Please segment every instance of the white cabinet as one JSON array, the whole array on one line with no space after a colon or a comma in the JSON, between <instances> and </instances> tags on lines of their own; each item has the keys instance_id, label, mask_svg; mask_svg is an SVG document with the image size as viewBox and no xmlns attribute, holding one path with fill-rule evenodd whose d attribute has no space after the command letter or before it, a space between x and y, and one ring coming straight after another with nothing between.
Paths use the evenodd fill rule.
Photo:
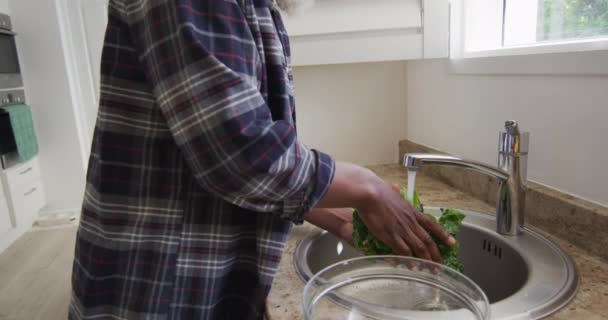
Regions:
<instances>
[{"instance_id":1,"label":"white cabinet","mask_svg":"<svg viewBox=\"0 0 608 320\"><path fill-rule=\"evenodd\" d=\"M4 171L9 188L27 184L40 179L40 170L38 161L36 157L29 161L22 163L17 164L14 166Z\"/></svg>"},{"instance_id":2,"label":"white cabinet","mask_svg":"<svg viewBox=\"0 0 608 320\"><path fill-rule=\"evenodd\" d=\"M38 157L34 158L26 162L15 165L7 169L2 170L0 188L0 253L12 243L31 228L39 212L46 203L46 199L41 178Z\"/></svg>"},{"instance_id":3,"label":"white cabinet","mask_svg":"<svg viewBox=\"0 0 608 320\"><path fill-rule=\"evenodd\" d=\"M34 157L33 159L4 170L2 174L2 179L10 215L11 226L21 228L30 228L40 210L44 206L46 201L41 178L38 157Z\"/></svg>"},{"instance_id":4,"label":"white cabinet","mask_svg":"<svg viewBox=\"0 0 608 320\"><path fill-rule=\"evenodd\" d=\"M5 235L14 227L12 221L5 194L1 182L0 185L0 237Z\"/></svg>"},{"instance_id":5,"label":"white cabinet","mask_svg":"<svg viewBox=\"0 0 608 320\"><path fill-rule=\"evenodd\" d=\"M283 16L290 38L293 65L297 66L415 59L448 57L449 0L316 0L316 5L303 13L293 16ZM78 66L73 75L81 85L84 114L88 130L92 133L96 112L96 100L91 97L98 95L99 67L97 62L100 58L106 22L106 7L108 0L58 0L59 12L68 46Z\"/></svg>"},{"instance_id":6,"label":"white cabinet","mask_svg":"<svg viewBox=\"0 0 608 320\"><path fill-rule=\"evenodd\" d=\"M293 65L297 66L415 59L448 57L449 11L449 0L318 0L315 7L297 16L283 16L290 38Z\"/></svg>"},{"instance_id":7,"label":"white cabinet","mask_svg":"<svg viewBox=\"0 0 608 320\"><path fill-rule=\"evenodd\" d=\"M11 201L13 212L17 219L17 223L29 228L36 219L40 210L45 205L45 195L41 180L37 180L30 183L18 186L11 190Z\"/></svg>"}]
</instances>

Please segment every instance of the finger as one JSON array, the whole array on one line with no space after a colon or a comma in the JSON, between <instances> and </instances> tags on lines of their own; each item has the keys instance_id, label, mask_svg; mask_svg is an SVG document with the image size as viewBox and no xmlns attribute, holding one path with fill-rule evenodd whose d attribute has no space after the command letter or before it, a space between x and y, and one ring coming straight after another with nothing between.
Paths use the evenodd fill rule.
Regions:
<instances>
[{"instance_id":1,"label":"finger","mask_svg":"<svg viewBox=\"0 0 608 320\"><path fill-rule=\"evenodd\" d=\"M420 269L425 270L434 275L436 275L440 273L443 269L444 268L442 265L438 265L434 264L432 265L429 264L425 265Z\"/></svg>"},{"instance_id":2,"label":"finger","mask_svg":"<svg viewBox=\"0 0 608 320\"><path fill-rule=\"evenodd\" d=\"M395 252L399 255L408 256L412 256L412 251L405 241L397 234L396 233L392 240L392 247Z\"/></svg>"},{"instance_id":3,"label":"finger","mask_svg":"<svg viewBox=\"0 0 608 320\"><path fill-rule=\"evenodd\" d=\"M414 230L417 236L422 242L426 248L430 255L431 260L440 263L444 263L436 243L431 236L422 226L418 225Z\"/></svg>"},{"instance_id":4,"label":"finger","mask_svg":"<svg viewBox=\"0 0 608 320\"><path fill-rule=\"evenodd\" d=\"M420 262L412 260L406 262L407 267L411 270L419 270L420 268Z\"/></svg>"},{"instance_id":5,"label":"finger","mask_svg":"<svg viewBox=\"0 0 608 320\"><path fill-rule=\"evenodd\" d=\"M416 257L427 260L431 260L431 255L428 250L425 244L420 240L416 234L412 229L418 226L412 226L404 228L405 232L404 240L413 252Z\"/></svg>"},{"instance_id":6,"label":"finger","mask_svg":"<svg viewBox=\"0 0 608 320\"><path fill-rule=\"evenodd\" d=\"M395 260L397 259L391 258L386 258L385 261L392 267L396 267L400 265L399 261Z\"/></svg>"},{"instance_id":7,"label":"finger","mask_svg":"<svg viewBox=\"0 0 608 320\"><path fill-rule=\"evenodd\" d=\"M437 275L442 271L442 267L438 266L433 266L435 267L432 267L430 271L431 271L432 274Z\"/></svg>"},{"instance_id":8,"label":"finger","mask_svg":"<svg viewBox=\"0 0 608 320\"><path fill-rule=\"evenodd\" d=\"M393 184L391 185L393 186L391 186L394 191L399 192L400 192L401 188L399 184L395 183Z\"/></svg>"},{"instance_id":9,"label":"finger","mask_svg":"<svg viewBox=\"0 0 608 320\"><path fill-rule=\"evenodd\" d=\"M446 244L450 246L454 245L456 242L455 238L450 235L442 226L429 217L421 213L416 212L416 219L420 225L432 235L436 237L440 240Z\"/></svg>"},{"instance_id":10,"label":"finger","mask_svg":"<svg viewBox=\"0 0 608 320\"><path fill-rule=\"evenodd\" d=\"M349 245L354 246L353 233L353 228L354 228L352 223L346 223L340 230L341 238L346 241Z\"/></svg>"},{"instance_id":11,"label":"finger","mask_svg":"<svg viewBox=\"0 0 608 320\"><path fill-rule=\"evenodd\" d=\"M404 259L391 259L389 263L393 266L405 266L407 269L412 270L419 270L420 264L419 262L409 257L405 258L404 256Z\"/></svg>"}]
</instances>

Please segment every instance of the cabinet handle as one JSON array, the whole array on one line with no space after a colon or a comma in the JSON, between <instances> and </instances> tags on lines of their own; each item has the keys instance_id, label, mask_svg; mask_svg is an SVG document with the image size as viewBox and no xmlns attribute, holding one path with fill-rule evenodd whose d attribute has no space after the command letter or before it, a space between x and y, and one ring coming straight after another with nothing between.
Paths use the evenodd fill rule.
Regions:
<instances>
[{"instance_id":1,"label":"cabinet handle","mask_svg":"<svg viewBox=\"0 0 608 320\"><path fill-rule=\"evenodd\" d=\"M19 171L19 175L22 175L27 173L33 170L33 168L32 167L28 167L28 168L20 172Z\"/></svg>"},{"instance_id":2,"label":"cabinet handle","mask_svg":"<svg viewBox=\"0 0 608 320\"><path fill-rule=\"evenodd\" d=\"M30 195L37 190L37 187L33 187L33 188L25 193L24 192L24 196L28 196Z\"/></svg>"}]
</instances>

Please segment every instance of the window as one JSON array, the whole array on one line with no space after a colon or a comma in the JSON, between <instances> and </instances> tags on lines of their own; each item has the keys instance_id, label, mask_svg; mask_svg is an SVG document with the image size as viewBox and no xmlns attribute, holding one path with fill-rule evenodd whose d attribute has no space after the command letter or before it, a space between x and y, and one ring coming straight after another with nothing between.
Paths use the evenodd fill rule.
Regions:
<instances>
[{"instance_id":1,"label":"window","mask_svg":"<svg viewBox=\"0 0 608 320\"><path fill-rule=\"evenodd\" d=\"M608 0L452 0L452 33L461 33L456 37L452 36L452 43L452 54L462 57L486 56L518 54L579 51L603 49L608 48Z\"/></svg>"},{"instance_id":2,"label":"window","mask_svg":"<svg viewBox=\"0 0 608 320\"><path fill-rule=\"evenodd\" d=\"M576 40L585 39L600 39L608 35L608 0L505 0L504 46L521 45L543 42Z\"/></svg>"}]
</instances>

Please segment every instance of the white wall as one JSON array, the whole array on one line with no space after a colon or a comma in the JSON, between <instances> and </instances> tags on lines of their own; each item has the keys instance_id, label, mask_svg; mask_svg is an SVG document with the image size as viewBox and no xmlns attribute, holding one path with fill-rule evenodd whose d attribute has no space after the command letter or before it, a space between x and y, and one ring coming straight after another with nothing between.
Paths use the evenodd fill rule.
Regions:
<instances>
[{"instance_id":1,"label":"white wall","mask_svg":"<svg viewBox=\"0 0 608 320\"><path fill-rule=\"evenodd\" d=\"M384 163L393 163L397 160L398 141L404 137L405 99L405 62L389 62L387 63L372 63L298 67L294 69L298 130L300 138L305 144L330 154L339 160L349 161L364 165Z\"/></svg>"},{"instance_id":2,"label":"white wall","mask_svg":"<svg viewBox=\"0 0 608 320\"><path fill-rule=\"evenodd\" d=\"M9 1L7 0L0 0L0 13L9 14L10 14L9 3Z\"/></svg>"},{"instance_id":3,"label":"white wall","mask_svg":"<svg viewBox=\"0 0 608 320\"><path fill-rule=\"evenodd\" d=\"M73 93L79 106L82 125L82 140L85 146L84 153L88 156L97 116L100 78L100 64L107 19L107 6L108 0L56 0L61 9L62 15L61 20L65 36L66 50L70 56L71 66L70 74L72 79Z\"/></svg>"},{"instance_id":4,"label":"white wall","mask_svg":"<svg viewBox=\"0 0 608 320\"><path fill-rule=\"evenodd\" d=\"M44 211L67 210L78 209L81 204L84 187L85 161L82 154L74 108L80 107L74 105L70 92L65 59L54 0L11 0L11 15L18 36L17 43L26 91L26 97L32 108L40 149L40 157L41 171L48 204Z\"/></svg>"},{"instance_id":5,"label":"white wall","mask_svg":"<svg viewBox=\"0 0 608 320\"><path fill-rule=\"evenodd\" d=\"M522 128L531 132L531 141L528 168L528 179L608 206L608 170L605 165L608 154L608 77L530 76L480 76L451 74L447 72L446 60L407 62L407 139L459 155L494 164L497 157L497 137L504 120L511 119L518 120Z\"/></svg>"}]
</instances>

